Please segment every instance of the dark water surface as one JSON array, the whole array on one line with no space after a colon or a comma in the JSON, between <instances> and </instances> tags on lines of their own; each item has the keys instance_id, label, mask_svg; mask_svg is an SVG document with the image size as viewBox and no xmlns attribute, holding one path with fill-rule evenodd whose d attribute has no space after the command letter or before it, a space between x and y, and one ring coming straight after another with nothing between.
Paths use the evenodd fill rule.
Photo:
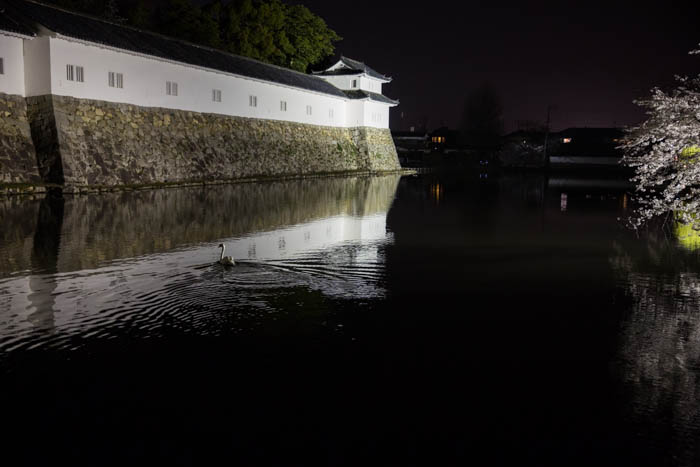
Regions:
<instances>
[{"instance_id":1,"label":"dark water surface","mask_svg":"<svg viewBox=\"0 0 700 467\"><path fill-rule=\"evenodd\" d=\"M617 220L629 213L630 201L624 181L599 176L513 175L485 178L485 174L438 172L406 177L337 178L38 199L0 198L0 342L1 462L5 465L123 465L143 460L176 465L592 465L692 466L700 464L700 261L692 245L659 231L636 236ZM216 264L220 241L240 264L230 270Z\"/></svg>"}]
</instances>

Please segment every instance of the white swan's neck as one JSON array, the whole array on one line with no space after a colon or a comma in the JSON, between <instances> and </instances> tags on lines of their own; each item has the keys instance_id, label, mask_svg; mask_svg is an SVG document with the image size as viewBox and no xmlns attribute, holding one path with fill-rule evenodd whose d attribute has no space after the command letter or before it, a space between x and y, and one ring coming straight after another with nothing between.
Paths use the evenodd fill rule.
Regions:
<instances>
[{"instance_id":1,"label":"white swan's neck","mask_svg":"<svg viewBox=\"0 0 700 467\"><path fill-rule=\"evenodd\" d=\"M225 248L225 247L223 244L221 247L221 251L220 260L222 260L224 256Z\"/></svg>"}]
</instances>

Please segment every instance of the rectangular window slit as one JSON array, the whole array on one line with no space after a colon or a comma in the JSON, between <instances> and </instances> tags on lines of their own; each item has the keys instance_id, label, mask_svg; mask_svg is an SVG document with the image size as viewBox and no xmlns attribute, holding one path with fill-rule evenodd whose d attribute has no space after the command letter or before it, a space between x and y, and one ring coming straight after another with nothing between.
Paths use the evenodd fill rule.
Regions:
<instances>
[{"instance_id":1,"label":"rectangular window slit","mask_svg":"<svg viewBox=\"0 0 700 467\"><path fill-rule=\"evenodd\" d=\"M166 81L166 94L168 95L177 96L178 94L178 85L176 82Z\"/></svg>"}]
</instances>

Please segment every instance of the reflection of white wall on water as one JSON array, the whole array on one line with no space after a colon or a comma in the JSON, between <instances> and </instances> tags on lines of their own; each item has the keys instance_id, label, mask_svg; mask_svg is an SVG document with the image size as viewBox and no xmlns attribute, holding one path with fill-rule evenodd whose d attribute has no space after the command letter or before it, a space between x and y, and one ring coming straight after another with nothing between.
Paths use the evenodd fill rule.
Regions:
<instances>
[{"instance_id":1,"label":"reflection of white wall on water","mask_svg":"<svg viewBox=\"0 0 700 467\"><path fill-rule=\"evenodd\" d=\"M123 277L123 283L128 282L123 267L117 269L113 268L102 268L98 270L84 270L79 273L55 274L41 274L25 276L0 282L0 326L0 348L13 346L7 342L24 331L39 328L47 332L52 329L69 327L78 317L94 313L105 307L120 300L119 278ZM92 290L106 291L110 293L100 293L100 302L96 303L91 296ZM150 275L146 271L145 276ZM5 301L5 297L10 299Z\"/></svg>"},{"instance_id":2,"label":"reflection of white wall on water","mask_svg":"<svg viewBox=\"0 0 700 467\"><path fill-rule=\"evenodd\" d=\"M567 177L553 176L548 179L547 184L549 188L572 188L607 189L618 189L622 190L630 188L632 185L627 179L623 178L615 179L593 178Z\"/></svg>"},{"instance_id":3,"label":"reflection of white wall on water","mask_svg":"<svg viewBox=\"0 0 700 467\"><path fill-rule=\"evenodd\" d=\"M89 335L109 331L109 316L116 312L124 320L125 308L141 306L143 297L166 286L172 281L189 274L196 280L211 266L226 274L222 267L214 264L218 259L219 251L214 242L191 248L117 261L96 269L64 273L29 275L0 281L0 351L9 350L35 332ZM387 212L361 217L342 215L313 221L277 230L255 233L245 237L222 240L227 244L227 254L232 254L235 259L259 261L289 259L319 252L314 259L330 268L334 274L313 279L313 283L324 293L346 297L356 295L367 297L382 294L379 286L370 279L354 275L344 267L358 265L381 268L379 250L381 241L387 239L386 222ZM349 243L356 243L360 248L335 249ZM305 272L301 267L295 277L303 282Z\"/></svg>"},{"instance_id":4,"label":"reflection of white wall on water","mask_svg":"<svg viewBox=\"0 0 700 467\"><path fill-rule=\"evenodd\" d=\"M235 259L270 260L289 258L305 252L328 248L332 246L351 241L364 241L381 240L386 238L386 212L372 216L358 217L343 215L314 221L279 230L257 233L253 235L227 241L227 250Z\"/></svg>"}]
</instances>

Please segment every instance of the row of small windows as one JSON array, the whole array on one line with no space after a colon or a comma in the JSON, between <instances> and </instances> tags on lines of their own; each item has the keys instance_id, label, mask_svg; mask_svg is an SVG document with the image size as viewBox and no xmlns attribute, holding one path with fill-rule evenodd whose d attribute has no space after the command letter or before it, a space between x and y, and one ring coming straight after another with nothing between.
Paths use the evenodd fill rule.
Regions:
<instances>
[{"instance_id":1,"label":"row of small windows","mask_svg":"<svg viewBox=\"0 0 700 467\"><path fill-rule=\"evenodd\" d=\"M66 66L66 77L68 81L84 82L85 76L83 67L70 64ZM123 73L108 71L108 86L121 89L124 87L124 78ZM178 83L173 81L166 81L165 91L166 95L173 96L178 96ZM212 102L222 102L222 91L217 89L212 89ZM249 107L257 107L257 96L253 95L249 95ZM280 111L287 112L287 102L283 100L280 103ZM313 110L311 105L306 105L306 115L312 116ZM0 74L4 74L4 67L3 60L0 56ZM334 119L334 109L329 109L329 118ZM373 114L373 121L378 121L380 118L378 114ZM353 87L356 87L356 80L353 80Z\"/></svg>"}]
</instances>

